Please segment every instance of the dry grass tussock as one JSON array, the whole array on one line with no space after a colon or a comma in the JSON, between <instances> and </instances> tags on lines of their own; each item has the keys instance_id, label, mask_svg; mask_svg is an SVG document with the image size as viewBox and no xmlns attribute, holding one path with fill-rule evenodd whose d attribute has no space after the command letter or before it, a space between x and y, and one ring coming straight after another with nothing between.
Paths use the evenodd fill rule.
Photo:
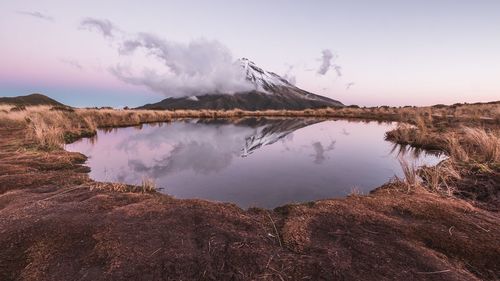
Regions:
<instances>
[{"instance_id":1,"label":"dry grass tussock","mask_svg":"<svg viewBox=\"0 0 500 281\"><path fill-rule=\"evenodd\" d=\"M453 186L453 182L462 178L453 161L448 159L433 167L422 167L418 172L419 176L421 177L422 181L426 188L434 192L451 196L454 194L456 188Z\"/></svg>"},{"instance_id":2,"label":"dry grass tussock","mask_svg":"<svg viewBox=\"0 0 500 281\"><path fill-rule=\"evenodd\" d=\"M403 172L403 178L396 178L395 180L398 186L404 187L408 193L412 192L418 189L449 196L453 196L457 189L455 185L457 181L462 179L461 171L464 167L463 165L459 165L452 157L444 160L435 166L426 166L418 167L414 162L410 162L402 157L399 160L401 168ZM485 170L491 171L486 165Z\"/></svg>"},{"instance_id":3,"label":"dry grass tussock","mask_svg":"<svg viewBox=\"0 0 500 281\"><path fill-rule=\"evenodd\" d=\"M406 124L400 124L396 129L386 133L386 139L393 141L400 144L408 144L417 147L440 150L445 151L454 161L465 162L474 161L478 163L496 163L500 162L500 132L499 128L492 128L488 129L480 127L461 127L445 132L440 132L435 129L421 129L415 126Z\"/></svg>"},{"instance_id":4,"label":"dry grass tussock","mask_svg":"<svg viewBox=\"0 0 500 281\"><path fill-rule=\"evenodd\" d=\"M487 123L481 125L474 122L462 122L443 125L435 120L431 115L420 118L416 118L414 124L399 124L397 128L385 134L387 139L400 144L408 144L415 147L430 149L435 149L445 152L449 158L434 167L426 167L416 168L414 164L401 161L401 166L405 177L399 180L399 184L407 187L408 191L413 190L418 187L422 187L429 191L449 196L460 193L458 186L464 175L470 177L476 175L480 177L495 177L500 171L500 127L496 124ZM471 185L469 183L466 191L470 192ZM492 192L489 196L496 196ZM479 171L470 173L472 170Z\"/></svg>"},{"instance_id":5,"label":"dry grass tussock","mask_svg":"<svg viewBox=\"0 0 500 281\"><path fill-rule=\"evenodd\" d=\"M403 172L404 178L402 179L398 179L403 185L407 187L407 191L409 192L414 189L421 186L421 182L419 177L418 174L418 170L416 164L412 162L408 162L404 157L401 157L398 159Z\"/></svg>"},{"instance_id":6,"label":"dry grass tussock","mask_svg":"<svg viewBox=\"0 0 500 281\"><path fill-rule=\"evenodd\" d=\"M52 110L52 106L32 106L26 107L21 110L4 110L10 106L2 105L0 112L0 121L7 126L17 127L18 126L24 126L28 129L26 136L39 145L39 147L46 150L59 149L68 139L69 134L79 134L90 131L95 130L96 127L92 120L79 117L75 112L64 110Z\"/></svg>"},{"instance_id":7,"label":"dry grass tussock","mask_svg":"<svg viewBox=\"0 0 500 281\"><path fill-rule=\"evenodd\" d=\"M496 163L500 162L500 135L499 131L486 131L485 129L477 128L472 128L466 127L463 129L464 139L464 143L465 149L469 154L474 153L479 162L485 162Z\"/></svg>"},{"instance_id":8,"label":"dry grass tussock","mask_svg":"<svg viewBox=\"0 0 500 281\"><path fill-rule=\"evenodd\" d=\"M13 109L13 106L6 104L0 104L0 113L8 113L11 109L12 107Z\"/></svg>"},{"instance_id":9,"label":"dry grass tussock","mask_svg":"<svg viewBox=\"0 0 500 281\"><path fill-rule=\"evenodd\" d=\"M140 185L130 185L121 183L107 182L93 182L89 183L90 190L108 190L125 193L129 192L136 193L154 193L156 190L156 185L153 180L148 179L144 179Z\"/></svg>"},{"instance_id":10,"label":"dry grass tussock","mask_svg":"<svg viewBox=\"0 0 500 281\"><path fill-rule=\"evenodd\" d=\"M154 180L149 178L143 178L140 188L142 189L142 192L152 192L156 191L156 184Z\"/></svg>"},{"instance_id":11,"label":"dry grass tussock","mask_svg":"<svg viewBox=\"0 0 500 281\"><path fill-rule=\"evenodd\" d=\"M50 124L53 122L47 122L41 114L37 114L30 117L28 123L29 129L28 136L37 141L38 144L42 147L50 150L51 149L60 148L64 140L64 134L63 129L57 126L58 125Z\"/></svg>"}]
</instances>

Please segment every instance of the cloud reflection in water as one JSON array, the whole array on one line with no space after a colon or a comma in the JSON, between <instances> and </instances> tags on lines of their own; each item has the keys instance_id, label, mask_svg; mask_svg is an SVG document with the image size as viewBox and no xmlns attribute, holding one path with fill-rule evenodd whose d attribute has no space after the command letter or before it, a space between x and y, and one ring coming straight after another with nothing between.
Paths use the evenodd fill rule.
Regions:
<instances>
[{"instance_id":1,"label":"cloud reflection in water","mask_svg":"<svg viewBox=\"0 0 500 281\"><path fill-rule=\"evenodd\" d=\"M144 177L152 178L163 191L180 198L200 198L233 202L243 207L256 206L271 208L291 202L302 202L324 198L346 196L354 185L365 193L385 182L396 174L401 173L397 159L397 151L391 143L384 141L384 133L395 125L390 124L310 119L262 119L250 118L231 122L227 120L187 120L157 125L145 125L141 128L120 128L109 132L99 131L97 139L80 141L67 146L68 150L81 152L89 156L88 164L91 168L91 178L103 181L117 181L138 185ZM435 164L441 156L406 153L407 157L413 157L424 163Z\"/></svg>"}]
</instances>

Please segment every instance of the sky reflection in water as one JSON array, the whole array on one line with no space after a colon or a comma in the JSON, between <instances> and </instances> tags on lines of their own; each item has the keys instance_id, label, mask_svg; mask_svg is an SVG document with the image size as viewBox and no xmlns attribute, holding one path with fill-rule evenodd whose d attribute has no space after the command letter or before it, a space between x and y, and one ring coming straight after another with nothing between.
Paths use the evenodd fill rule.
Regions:
<instances>
[{"instance_id":1,"label":"sky reflection in water","mask_svg":"<svg viewBox=\"0 0 500 281\"><path fill-rule=\"evenodd\" d=\"M91 168L90 176L96 180L140 184L143 178L153 179L162 192L181 198L198 198L235 203L244 208L253 206L271 208L293 202L303 202L320 199L346 196L355 188L364 194L386 182L395 175L402 176L397 157L404 149L384 140L384 133L396 125L390 123L360 122L341 120L293 119L257 119L251 118L232 122L224 120L187 120L161 124L145 125L140 128L129 127L110 130L99 130L97 137L93 139L84 139L65 147L70 151L78 151L90 157L87 163ZM435 165L444 157L411 151L404 156L419 164Z\"/></svg>"}]
</instances>

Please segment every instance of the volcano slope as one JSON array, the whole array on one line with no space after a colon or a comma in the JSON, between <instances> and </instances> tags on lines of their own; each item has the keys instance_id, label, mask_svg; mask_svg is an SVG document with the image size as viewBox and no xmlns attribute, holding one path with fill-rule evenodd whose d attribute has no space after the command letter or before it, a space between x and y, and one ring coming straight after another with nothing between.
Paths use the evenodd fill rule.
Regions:
<instances>
[{"instance_id":1,"label":"volcano slope","mask_svg":"<svg viewBox=\"0 0 500 281\"><path fill-rule=\"evenodd\" d=\"M282 77L273 72L262 69L253 62L243 57L239 62L246 77L250 90L231 94L213 93L209 93L187 97L170 97L156 103L147 104L137 109L193 110L230 110L234 109L251 110L300 110L316 108L343 107L342 103L333 99L306 91L294 85Z\"/></svg>"}]
</instances>

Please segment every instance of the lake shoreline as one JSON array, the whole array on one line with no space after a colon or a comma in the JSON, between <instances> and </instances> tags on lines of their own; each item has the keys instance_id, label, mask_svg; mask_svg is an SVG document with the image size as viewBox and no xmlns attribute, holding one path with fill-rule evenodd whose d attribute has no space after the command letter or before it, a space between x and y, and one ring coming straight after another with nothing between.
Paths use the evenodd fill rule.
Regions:
<instances>
[{"instance_id":1,"label":"lake shoreline","mask_svg":"<svg viewBox=\"0 0 500 281\"><path fill-rule=\"evenodd\" d=\"M434 166L446 157L400 146L384 139L385 133L398 125L394 122L338 120L320 118L247 117L239 119L175 119L168 123L153 123L127 128L99 129L95 137L64 145L66 150L85 154L89 159L85 164L91 168L90 177L94 180L139 185L146 179L155 185L160 192L178 198L194 198L234 203L243 208L256 207L271 209L289 203L307 202L327 198L343 198L354 191L365 194L396 176L403 177L398 159L402 157L410 162L420 165Z\"/></svg>"},{"instance_id":2,"label":"lake shoreline","mask_svg":"<svg viewBox=\"0 0 500 281\"><path fill-rule=\"evenodd\" d=\"M380 280L389 276L394 279L429 280L429 276L441 280L495 280L500 272L500 223L497 199L484 195L498 179L498 161L479 161L471 155L480 166L474 166L470 160L462 160L456 165L462 175L460 179L449 179L457 189L456 195L446 196L446 190L432 191L426 183L418 184L407 181L389 182L368 195L353 195L343 199L326 199L307 203L287 205L270 210L253 208L244 211L233 204L189 199L176 199L139 186L117 186L113 184L95 182L88 177L89 168L84 165L86 157L78 153L67 152L59 146L62 136L64 143L92 135L96 128L117 127L114 123L135 125L152 121L150 115L141 116L142 112L117 111L114 120L112 112L81 112L82 119L75 119L74 112L52 111L62 115L61 131L46 139L31 137L30 126L23 121L1 122L0 227L0 279L9 280L18 278L42 280L63 279L93 280L142 278L151 279L232 279L236 280L261 279L347 279ZM451 149L441 140L445 133L456 134L460 140L460 125L466 125L498 130L498 119L483 119L472 115L459 118L436 117L430 108L418 113L405 112L365 112L368 120L372 114L380 115L382 120L393 118L416 126L399 128L387 136L393 141L415 146ZM364 109L353 109L348 115L361 117ZM474 197L474 188L478 183L482 186Z\"/></svg>"}]
</instances>

